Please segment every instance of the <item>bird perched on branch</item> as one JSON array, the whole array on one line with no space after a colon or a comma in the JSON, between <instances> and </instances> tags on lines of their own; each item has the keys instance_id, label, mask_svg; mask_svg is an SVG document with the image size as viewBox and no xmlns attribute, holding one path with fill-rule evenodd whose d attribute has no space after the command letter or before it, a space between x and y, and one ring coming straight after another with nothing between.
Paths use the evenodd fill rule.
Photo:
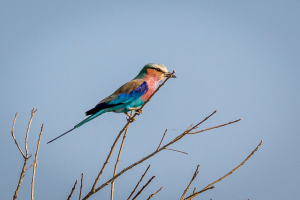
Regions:
<instances>
[{"instance_id":1,"label":"bird perched on branch","mask_svg":"<svg viewBox=\"0 0 300 200\"><path fill-rule=\"evenodd\" d=\"M128 82L123 85L112 94L101 101L93 108L89 110L85 113L88 117L73 127L73 128L59 136L48 142L49 143L53 141L75 129L106 112L124 113L128 116L130 115L126 112L132 111L134 110L138 115L143 111L139 109L147 99L152 95L159 83L164 79L168 77L176 78L176 76L167 71L167 69L164 65L160 64L155 64L151 63L144 66L138 75L132 80Z\"/></svg>"}]
</instances>

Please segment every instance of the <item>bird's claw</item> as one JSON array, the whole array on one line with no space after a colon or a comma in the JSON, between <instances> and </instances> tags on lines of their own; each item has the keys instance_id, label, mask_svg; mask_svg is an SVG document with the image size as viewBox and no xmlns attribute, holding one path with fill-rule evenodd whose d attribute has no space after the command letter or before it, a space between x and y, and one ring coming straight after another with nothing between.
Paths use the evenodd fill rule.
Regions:
<instances>
[{"instance_id":1,"label":"bird's claw","mask_svg":"<svg viewBox=\"0 0 300 200\"><path fill-rule=\"evenodd\" d=\"M131 123L137 120L133 117L128 117L130 118L126 118L129 123Z\"/></svg>"},{"instance_id":2,"label":"bird's claw","mask_svg":"<svg viewBox=\"0 0 300 200\"><path fill-rule=\"evenodd\" d=\"M143 113L143 110L142 109L139 109L135 110L135 112L138 116L139 115Z\"/></svg>"}]
</instances>

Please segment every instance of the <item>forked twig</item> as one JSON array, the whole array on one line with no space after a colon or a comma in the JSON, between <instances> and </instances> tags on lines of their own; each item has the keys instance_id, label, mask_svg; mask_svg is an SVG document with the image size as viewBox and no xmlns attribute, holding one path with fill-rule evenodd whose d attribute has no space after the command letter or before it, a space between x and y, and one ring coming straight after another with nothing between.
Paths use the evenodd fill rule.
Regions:
<instances>
[{"instance_id":1,"label":"forked twig","mask_svg":"<svg viewBox=\"0 0 300 200\"><path fill-rule=\"evenodd\" d=\"M196 190L196 186L193 191L193 194L195 194ZM191 200L194 198L192 196Z\"/></svg>"},{"instance_id":2,"label":"forked twig","mask_svg":"<svg viewBox=\"0 0 300 200\"><path fill-rule=\"evenodd\" d=\"M188 191L191 184L194 180L199 172L198 170L200 166L200 165L201 164L197 165L196 171L195 171L193 176L190 182L184 191L180 199L182 199L180 200L184 199L184 197L187 191ZM195 189L194 190L195 192Z\"/></svg>"},{"instance_id":3,"label":"forked twig","mask_svg":"<svg viewBox=\"0 0 300 200\"><path fill-rule=\"evenodd\" d=\"M149 165L140 179L139 182L138 182L133 190L127 200L131 199L130 198L134 193L136 189L140 183L147 172L151 165L149 163Z\"/></svg>"},{"instance_id":4,"label":"forked twig","mask_svg":"<svg viewBox=\"0 0 300 200\"><path fill-rule=\"evenodd\" d=\"M159 191L163 188L162 186L159 190L149 196L147 200L149 200L155 195L159 192L161 192Z\"/></svg>"},{"instance_id":5,"label":"forked twig","mask_svg":"<svg viewBox=\"0 0 300 200\"><path fill-rule=\"evenodd\" d=\"M29 157L28 152L27 144L28 136L28 135L30 127L33 117L37 110L37 109L32 108L34 109L31 112L31 116L30 121L29 121L27 130L25 138L25 150L26 154L23 153L19 145L18 144L14 135L14 127L18 112L16 114L13 123L12 131L11 131L13 139L14 139L15 143L16 144L24 159L24 161L22 169L18 183L18 185L15 191L15 193L13 197L14 200L17 199L18 195L18 192L20 188L22 182L25 175L27 162L31 155Z\"/></svg>"},{"instance_id":6,"label":"forked twig","mask_svg":"<svg viewBox=\"0 0 300 200\"><path fill-rule=\"evenodd\" d=\"M190 132L189 134L194 134L202 132L213 129L225 126L230 124L235 123L241 120L242 119L237 119L239 120L232 121L225 124L220 125L212 127L198 131L194 132Z\"/></svg>"},{"instance_id":7,"label":"forked twig","mask_svg":"<svg viewBox=\"0 0 300 200\"><path fill-rule=\"evenodd\" d=\"M156 176L152 176L148 181L141 189L141 190L137 192L137 193L133 198L132 200L135 200L137 196L141 194L141 193L148 185L155 177Z\"/></svg>"},{"instance_id":8,"label":"forked twig","mask_svg":"<svg viewBox=\"0 0 300 200\"><path fill-rule=\"evenodd\" d=\"M36 152L33 166L33 172L31 186L31 200L34 200L34 186L35 174L36 168L38 164L38 160L37 159L39 148L41 137L43 130L44 124L42 124L41 129L39 136L39 139L38 139Z\"/></svg>"},{"instance_id":9,"label":"forked twig","mask_svg":"<svg viewBox=\"0 0 300 200\"><path fill-rule=\"evenodd\" d=\"M204 189L199 192L195 193L194 193L188 197L183 200L189 200L193 198L199 194L208 190L216 188L214 187L216 186L212 186L208 188L206 188Z\"/></svg>"},{"instance_id":10,"label":"forked twig","mask_svg":"<svg viewBox=\"0 0 300 200\"><path fill-rule=\"evenodd\" d=\"M71 192L68 197L67 200L71 200L70 199L76 187L78 180L77 178L75 182L75 183L71 191Z\"/></svg>"},{"instance_id":11,"label":"forked twig","mask_svg":"<svg viewBox=\"0 0 300 200\"><path fill-rule=\"evenodd\" d=\"M200 191L195 193L184 199L184 200L188 200L207 190L210 189L212 189L213 185L218 182L222 180L231 174L243 165L244 165L247 160L256 152L261 145L263 141L262 139L261 142L259 144L252 152L241 164L236 167L231 171L222 177L220 178L208 185Z\"/></svg>"},{"instance_id":12,"label":"forked twig","mask_svg":"<svg viewBox=\"0 0 300 200\"><path fill-rule=\"evenodd\" d=\"M194 129L198 128L199 124L200 125L208 119L218 111L216 110L208 116L200 122L194 126L190 129L187 131L189 132L193 130ZM192 126L191 124L190 128Z\"/></svg>"}]
</instances>

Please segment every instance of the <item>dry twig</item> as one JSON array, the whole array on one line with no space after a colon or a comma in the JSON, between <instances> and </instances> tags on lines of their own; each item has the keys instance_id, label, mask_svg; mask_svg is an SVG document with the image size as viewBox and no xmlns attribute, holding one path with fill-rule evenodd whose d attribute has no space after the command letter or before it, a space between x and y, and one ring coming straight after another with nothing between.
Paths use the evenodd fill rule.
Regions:
<instances>
[{"instance_id":1,"label":"dry twig","mask_svg":"<svg viewBox=\"0 0 300 200\"><path fill-rule=\"evenodd\" d=\"M24 154L17 142L15 137L14 134L14 129L15 123L18 113L18 111L16 114L13 122L12 131L11 131L13 139L14 139L15 143L17 146L24 159L24 161L22 169L18 183L18 185L15 191L15 193L13 197L14 200L17 199L18 195L18 192L20 188L22 182L25 175L27 162L31 155L28 155L27 140L28 142L28 135L30 127L33 117L37 110L37 109L32 108L34 109L31 112L31 116L30 120L28 124L28 126L25 138L25 150L26 154ZM30 165L29 169L31 167Z\"/></svg>"},{"instance_id":2,"label":"dry twig","mask_svg":"<svg viewBox=\"0 0 300 200\"><path fill-rule=\"evenodd\" d=\"M181 197L181 200L183 200L186 193L188 191L191 184L194 180L199 172L198 170L200 166L200 165L201 164L197 165L196 171L195 171L193 176L190 182L186 188L184 192Z\"/></svg>"},{"instance_id":3,"label":"dry twig","mask_svg":"<svg viewBox=\"0 0 300 200\"><path fill-rule=\"evenodd\" d=\"M190 132L189 134L194 134L202 132L213 129L225 126L230 124L235 123L241 120L242 119L240 119L224 124L212 127L198 131L194 132Z\"/></svg>"},{"instance_id":4,"label":"dry twig","mask_svg":"<svg viewBox=\"0 0 300 200\"><path fill-rule=\"evenodd\" d=\"M14 129L15 123L18 113L18 111L15 115L14 121L13 122L12 129L11 133L16 145L17 145L18 148L24 159L26 158L23 152L18 144L16 139L14 135Z\"/></svg>"},{"instance_id":5,"label":"dry twig","mask_svg":"<svg viewBox=\"0 0 300 200\"><path fill-rule=\"evenodd\" d=\"M189 127L188 128L186 131L190 132L191 131L194 129L198 128L199 124L200 125L208 119L218 111L216 110L208 116L203 120L194 126L192 127L193 124ZM190 128L191 127L193 128Z\"/></svg>"},{"instance_id":6,"label":"dry twig","mask_svg":"<svg viewBox=\"0 0 300 200\"><path fill-rule=\"evenodd\" d=\"M33 166L34 166L35 160L33 160L32 164L28 167L25 169L25 172Z\"/></svg>"},{"instance_id":7,"label":"dry twig","mask_svg":"<svg viewBox=\"0 0 300 200\"><path fill-rule=\"evenodd\" d=\"M127 122L126 126L122 129L117 137L114 142L109 153L105 162L96 179L95 180L94 185L93 183L92 190L88 193L91 195L95 193L95 188L105 168L108 163L113 151L116 144L121 135L126 128L127 127L128 127L130 122Z\"/></svg>"},{"instance_id":8,"label":"dry twig","mask_svg":"<svg viewBox=\"0 0 300 200\"><path fill-rule=\"evenodd\" d=\"M32 108L34 109L31 111L31 117L29 123L28 124L25 140L25 147L26 157L28 157L28 150L27 145L28 135L30 128L33 117L37 110L37 109Z\"/></svg>"},{"instance_id":9,"label":"dry twig","mask_svg":"<svg viewBox=\"0 0 300 200\"><path fill-rule=\"evenodd\" d=\"M196 190L196 186L193 191L193 194L195 194ZM194 198L192 196L191 200Z\"/></svg>"},{"instance_id":10,"label":"dry twig","mask_svg":"<svg viewBox=\"0 0 300 200\"><path fill-rule=\"evenodd\" d=\"M169 150L181 153L189 155L188 154L188 153L181 151L173 149L167 148L164 149Z\"/></svg>"},{"instance_id":11,"label":"dry twig","mask_svg":"<svg viewBox=\"0 0 300 200\"><path fill-rule=\"evenodd\" d=\"M161 192L159 191L163 188L162 186L159 190L149 196L147 200L149 200L155 195L159 192Z\"/></svg>"},{"instance_id":12,"label":"dry twig","mask_svg":"<svg viewBox=\"0 0 300 200\"><path fill-rule=\"evenodd\" d=\"M131 193L127 200L131 199L130 198L134 193L136 189L140 183L147 172L151 165L149 165L142 176L141 177L139 181L136 185L132 192Z\"/></svg>"},{"instance_id":13,"label":"dry twig","mask_svg":"<svg viewBox=\"0 0 300 200\"><path fill-rule=\"evenodd\" d=\"M115 176L117 169L118 164L120 159L121 154L124 143L127 133L128 129L130 124L128 124L127 129L126 127L122 142L121 143L120 148L117 159L114 169L113 177L114 176ZM111 183L111 200L113 200L114 184L114 179ZM133 111L131 111L130 118L132 115Z\"/></svg>"},{"instance_id":14,"label":"dry twig","mask_svg":"<svg viewBox=\"0 0 300 200\"><path fill-rule=\"evenodd\" d=\"M208 185L200 191L195 193L184 199L184 200L188 200L207 190L210 189L212 189L214 186L213 185L218 182L222 180L231 174L243 165L244 165L247 160L256 152L261 145L263 141L261 139L261 142L259 144L246 159L239 165L231 171L222 177Z\"/></svg>"},{"instance_id":15,"label":"dry twig","mask_svg":"<svg viewBox=\"0 0 300 200\"><path fill-rule=\"evenodd\" d=\"M33 172L31 186L31 200L34 200L34 184L35 174L36 168L38 164L38 160L37 159L39 148L41 137L43 130L44 124L42 124L41 129L39 136L39 139L38 139L36 152L33 166Z\"/></svg>"},{"instance_id":16,"label":"dry twig","mask_svg":"<svg viewBox=\"0 0 300 200\"><path fill-rule=\"evenodd\" d=\"M75 182L75 183L71 191L71 192L68 197L67 200L71 200L70 199L76 187L78 180L77 178Z\"/></svg>"},{"instance_id":17,"label":"dry twig","mask_svg":"<svg viewBox=\"0 0 300 200\"><path fill-rule=\"evenodd\" d=\"M81 183L79 196L79 200L81 200L82 189L83 185L83 172L81 175Z\"/></svg>"},{"instance_id":18,"label":"dry twig","mask_svg":"<svg viewBox=\"0 0 300 200\"><path fill-rule=\"evenodd\" d=\"M158 151L164 138L166 133L168 130L169 129L166 129L161 140L159 145L157 149Z\"/></svg>"},{"instance_id":19,"label":"dry twig","mask_svg":"<svg viewBox=\"0 0 300 200\"><path fill-rule=\"evenodd\" d=\"M133 198L132 200L135 200L137 196L141 194L141 193L148 185L155 177L156 176L152 176L148 181L141 189L141 190L137 192L137 193Z\"/></svg>"}]
</instances>

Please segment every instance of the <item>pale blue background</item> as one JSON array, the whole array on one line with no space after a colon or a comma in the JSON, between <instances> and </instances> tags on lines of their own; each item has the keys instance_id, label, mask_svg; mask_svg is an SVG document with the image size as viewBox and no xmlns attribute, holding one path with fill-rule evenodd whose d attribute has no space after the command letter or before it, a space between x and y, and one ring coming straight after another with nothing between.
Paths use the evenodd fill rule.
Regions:
<instances>
[{"instance_id":1,"label":"pale blue background","mask_svg":"<svg viewBox=\"0 0 300 200\"><path fill-rule=\"evenodd\" d=\"M171 71L176 70L177 79L171 79L144 109L144 113L130 127L118 169L119 171L155 150L166 127L170 129L163 143L170 141L192 123L197 123L216 109L218 113L200 127L205 128L241 118L239 123L197 135L187 137L171 147L189 153L189 155L168 151L164 151L118 178L115 185L115 199L126 199L148 165L152 165L142 185L152 176L157 176L138 199L145 199L163 185L163 190L152 199L178 199L189 182L196 167L200 162L199 175L190 187L200 189L230 171L246 158L263 138L264 143L255 155L241 168L232 175L215 185L215 189L206 192L195 199L262 199L298 199L300 194L299 120L300 80L300 1L113 1L51 1L46 2L18 1L0 1L0 83L1 127L0 150L1 154L0 171L0 199L11 199L16 188L23 160L10 135L11 127L15 113L19 111L15 129L16 138L24 150L24 138L31 109L38 108L29 136L29 151L34 155L41 123L45 124L41 142L35 185L35 200L66 199L76 179L80 179L80 173L84 173L83 195L88 192L106 157L113 141L125 122L125 115L110 113L101 116L51 144L46 145L47 141L68 130L85 118L84 113L124 83L134 78L142 67L149 62L162 63ZM17 199L30 199L31 169L26 174ZM110 178L117 155L115 150L100 183ZM110 190L109 186L89 199L109 199ZM77 199L79 191L77 186L73 199Z\"/></svg>"}]
</instances>

